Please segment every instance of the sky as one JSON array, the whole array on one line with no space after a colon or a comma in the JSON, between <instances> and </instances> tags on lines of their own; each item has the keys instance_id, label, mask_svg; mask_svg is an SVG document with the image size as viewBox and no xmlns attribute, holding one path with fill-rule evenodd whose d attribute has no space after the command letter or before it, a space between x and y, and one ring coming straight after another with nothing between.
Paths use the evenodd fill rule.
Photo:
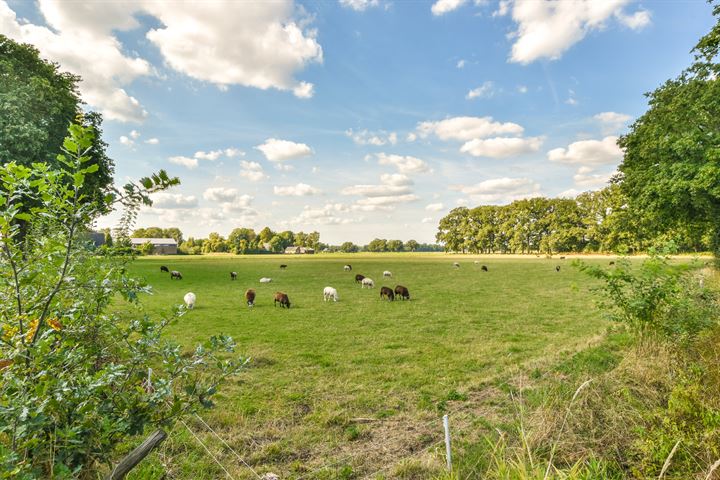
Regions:
<instances>
[{"instance_id":1,"label":"sky","mask_svg":"<svg viewBox=\"0 0 720 480\"><path fill-rule=\"evenodd\" d=\"M226 237L234 227L320 232L322 242L337 244L348 241L364 244L377 237L433 242L439 219L455 207L505 203L535 196L568 197L604 186L623 157L614 141L647 109L646 93L679 74L692 61L691 49L715 22L705 0L638 2L627 0L458 0L416 1L384 0L267 1L97 0L0 0L0 33L36 46L45 58L84 78L79 89L88 108L104 114L103 135L116 166L116 183L123 184L164 168L183 184L154 196L154 206L141 211L136 226L180 227L185 236L204 237L214 231ZM117 214L99 220L98 227L113 227Z\"/></svg>"}]
</instances>

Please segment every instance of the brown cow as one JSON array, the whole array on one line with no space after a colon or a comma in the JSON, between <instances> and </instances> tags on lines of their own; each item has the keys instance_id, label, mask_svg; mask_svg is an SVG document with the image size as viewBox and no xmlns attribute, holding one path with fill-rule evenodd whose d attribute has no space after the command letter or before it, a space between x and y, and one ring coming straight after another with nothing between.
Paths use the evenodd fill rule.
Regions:
<instances>
[{"instance_id":1,"label":"brown cow","mask_svg":"<svg viewBox=\"0 0 720 480\"><path fill-rule=\"evenodd\" d=\"M410 299L410 295L408 290L405 286L397 285L394 290L395 296L396 296L403 299L404 300L408 300Z\"/></svg>"},{"instance_id":2,"label":"brown cow","mask_svg":"<svg viewBox=\"0 0 720 480\"><path fill-rule=\"evenodd\" d=\"M391 301L395 300L394 299L394 293L392 289L388 287L383 286L380 290L380 297L381 299L386 298Z\"/></svg>"},{"instance_id":3,"label":"brown cow","mask_svg":"<svg viewBox=\"0 0 720 480\"><path fill-rule=\"evenodd\" d=\"M248 307L252 308L254 306L254 302L256 295L256 293L254 289L248 289L245 293L245 298L247 302Z\"/></svg>"},{"instance_id":4,"label":"brown cow","mask_svg":"<svg viewBox=\"0 0 720 480\"><path fill-rule=\"evenodd\" d=\"M291 304L287 295L287 294L280 292L276 292L274 295L274 305L275 307L279 301L281 308L287 308L289 309Z\"/></svg>"},{"instance_id":5,"label":"brown cow","mask_svg":"<svg viewBox=\"0 0 720 480\"><path fill-rule=\"evenodd\" d=\"M364 275L358 274L356 275L355 276L355 282L358 283L362 282L362 281L365 277Z\"/></svg>"}]
</instances>

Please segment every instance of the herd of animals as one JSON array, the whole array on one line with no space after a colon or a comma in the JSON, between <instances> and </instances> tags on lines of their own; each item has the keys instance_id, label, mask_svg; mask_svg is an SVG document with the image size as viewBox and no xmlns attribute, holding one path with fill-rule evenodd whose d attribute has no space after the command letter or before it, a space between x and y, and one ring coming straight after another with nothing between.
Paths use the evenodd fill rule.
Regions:
<instances>
[{"instance_id":1,"label":"herd of animals","mask_svg":"<svg viewBox=\"0 0 720 480\"><path fill-rule=\"evenodd\" d=\"M380 289L380 298L393 301L397 298L404 300L410 300L410 295L407 287L397 284L393 291L390 287L382 286ZM273 305L276 306L279 304L281 308L290 308L291 303L287 294L282 292L275 292L273 299ZM328 286L323 289L323 298L325 302L331 300L336 302L340 299L337 291L334 287ZM355 283L361 284L361 288L374 288L374 281L370 278L360 274L355 274ZM252 308L255 304L256 293L254 289L250 288L245 293L245 297L248 307ZM193 292L188 292L184 297L184 301L188 309L193 309L197 298ZM171 270L166 266L161 266L159 270L170 274L170 279L182 280L182 275L179 271ZM268 283L272 282L272 278L266 277L259 278L259 283ZM229 273L231 281L237 280L238 273L233 271ZM386 270L383 273L383 278L392 278L392 272ZM343 266L345 271L352 271L352 267L349 263ZM481 270L485 272L489 271L487 265L482 265ZM460 264L454 261L453 268L460 268ZM288 266L285 264L281 264L280 269L285 270ZM560 272L561 266L556 264L555 271ZM616 263L612 261L608 263L612 266ZM480 263L479 261L473 261L476 265ZM566 257L560 257L562 261Z\"/></svg>"},{"instance_id":2,"label":"herd of animals","mask_svg":"<svg viewBox=\"0 0 720 480\"><path fill-rule=\"evenodd\" d=\"M380 290L380 298L392 301L396 298L404 300L410 300L410 294L407 287L397 284L394 290L388 287L383 286ZM276 306L279 304L281 308L291 308L291 303L287 294L283 292L275 292L273 299L273 305ZM328 286L323 289L323 298L325 302L331 300L336 302L340 299L336 288ZM371 278L358 274L355 277L355 282L360 284L362 288L374 288L374 282ZM160 266L160 271L170 274L170 280L183 280L181 272L174 270L171 271L167 266ZM245 293L245 298L247 305L251 308L255 306L256 293L254 289L250 288ZM188 309L193 309L197 300L197 296L192 292L188 292L184 297L184 301ZM272 282L272 278L266 277L259 278L259 283L268 283ZM237 279L238 273L233 270L230 274L230 280L233 281ZM387 270L383 272L383 278L392 278L392 273ZM352 267L349 263L343 266L345 271L352 271ZM284 270L288 267L285 264L281 264L279 269ZM483 266L483 270L487 271L487 267Z\"/></svg>"}]
</instances>

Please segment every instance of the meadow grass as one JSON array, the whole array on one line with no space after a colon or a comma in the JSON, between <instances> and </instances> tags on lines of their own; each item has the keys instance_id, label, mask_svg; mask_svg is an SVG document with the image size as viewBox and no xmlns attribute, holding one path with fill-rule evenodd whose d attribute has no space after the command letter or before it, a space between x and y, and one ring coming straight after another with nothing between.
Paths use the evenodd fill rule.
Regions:
<instances>
[{"instance_id":1,"label":"meadow grass","mask_svg":"<svg viewBox=\"0 0 720 480\"><path fill-rule=\"evenodd\" d=\"M390 461L423 449L442 439L440 417L444 411L474 414L474 426L492 413L493 380L566 355L590 345L607 327L589 295L590 280L565 260L530 257L470 256L407 253L297 256L188 256L142 257L132 264L131 271L153 285L154 295L142 297L142 308L150 314L166 312L190 291L197 295L196 307L169 329L168 335L188 348L220 332L234 337L240 353L251 358L248 368L221 391L216 408L202 415L258 472L273 471L285 478L349 478L381 468ZM220 478L223 473L185 431L178 430L162 451L174 478ZM390 302L379 299L380 286L408 286L412 300ZM236 478L252 478L251 473L223 448L216 452ZM293 305L289 310L273 307L272 298L275 291L287 292ZM353 281L357 272L375 279L375 289L363 289ZM341 301L323 303L323 287L337 287ZM246 307L243 292L252 286L258 293L254 309ZM183 280L171 280L169 274L160 272L161 264L183 273ZM137 315L133 308L119 301L114 308L124 315ZM337 464L326 471L310 473L328 462ZM257 282L263 275L274 280L269 285ZM393 279L382 279L384 269L393 272ZM607 265L607 257L586 260ZM352 273L343 271L345 262L353 265ZM237 281L231 281L229 271L238 271Z\"/></svg>"}]
</instances>

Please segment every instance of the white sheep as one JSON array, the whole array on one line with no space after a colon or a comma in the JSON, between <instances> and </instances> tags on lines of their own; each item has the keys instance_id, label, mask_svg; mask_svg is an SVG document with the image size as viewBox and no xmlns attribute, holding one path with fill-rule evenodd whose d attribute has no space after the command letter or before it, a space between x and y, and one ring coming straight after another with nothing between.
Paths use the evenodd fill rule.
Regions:
<instances>
[{"instance_id":1,"label":"white sheep","mask_svg":"<svg viewBox=\"0 0 720 480\"><path fill-rule=\"evenodd\" d=\"M336 302L337 302L339 298L337 290L333 287L327 286L326 288L325 286L323 293L325 303L326 302L330 299L331 299Z\"/></svg>"},{"instance_id":2,"label":"white sheep","mask_svg":"<svg viewBox=\"0 0 720 480\"><path fill-rule=\"evenodd\" d=\"M365 278L363 278L361 284L361 288L365 288L367 285L367 288L374 288L374 281L371 279L367 277Z\"/></svg>"},{"instance_id":3,"label":"white sheep","mask_svg":"<svg viewBox=\"0 0 720 480\"><path fill-rule=\"evenodd\" d=\"M384 271L383 273L383 277L392 277L392 273L389 271Z\"/></svg>"},{"instance_id":4,"label":"white sheep","mask_svg":"<svg viewBox=\"0 0 720 480\"><path fill-rule=\"evenodd\" d=\"M457 262L454 262L453 265L455 268L459 268L460 266L461 265Z\"/></svg>"},{"instance_id":5,"label":"white sheep","mask_svg":"<svg viewBox=\"0 0 720 480\"><path fill-rule=\"evenodd\" d=\"M347 264L343 266L345 272L346 271L351 271L352 269L351 265Z\"/></svg>"},{"instance_id":6,"label":"white sheep","mask_svg":"<svg viewBox=\"0 0 720 480\"><path fill-rule=\"evenodd\" d=\"M261 283L268 283L272 282L272 279L267 277L263 277L258 281Z\"/></svg>"},{"instance_id":7,"label":"white sheep","mask_svg":"<svg viewBox=\"0 0 720 480\"><path fill-rule=\"evenodd\" d=\"M474 263L476 265L478 265L480 262L477 260L475 260Z\"/></svg>"},{"instance_id":8,"label":"white sheep","mask_svg":"<svg viewBox=\"0 0 720 480\"><path fill-rule=\"evenodd\" d=\"M189 310L193 310L196 300L196 296L193 292L189 292L185 294L184 299L186 306Z\"/></svg>"}]
</instances>

